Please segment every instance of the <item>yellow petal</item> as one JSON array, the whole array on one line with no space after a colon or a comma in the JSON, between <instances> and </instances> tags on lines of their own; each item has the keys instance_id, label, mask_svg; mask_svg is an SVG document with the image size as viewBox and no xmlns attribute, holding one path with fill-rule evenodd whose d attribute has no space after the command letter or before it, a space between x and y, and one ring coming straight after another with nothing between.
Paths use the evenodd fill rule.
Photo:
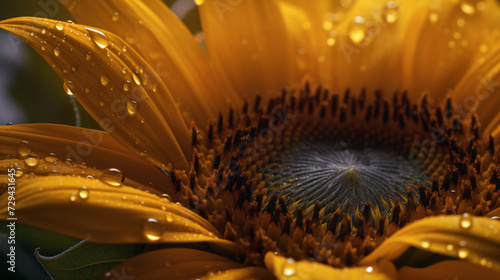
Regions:
<instances>
[{"instance_id":1,"label":"yellow petal","mask_svg":"<svg viewBox=\"0 0 500 280\"><path fill-rule=\"evenodd\" d=\"M445 261L423 268L419 268L403 267L398 270L398 279L413 280L427 279L428 280L458 279L462 280L471 279L494 279L498 278L498 272L481 266L466 262L453 260L451 261Z\"/></svg>"},{"instance_id":2,"label":"yellow petal","mask_svg":"<svg viewBox=\"0 0 500 280\"><path fill-rule=\"evenodd\" d=\"M396 271L394 265L389 262L382 262L376 265L369 265L362 267L357 267L341 269L331 267L331 266L316 262L304 261L296 261L279 256L269 251L265 256L265 263L269 270L271 270L278 279L358 279L396 279Z\"/></svg>"},{"instance_id":3,"label":"yellow petal","mask_svg":"<svg viewBox=\"0 0 500 280\"><path fill-rule=\"evenodd\" d=\"M162 172L145 160L134 154L120 144L109 134L105 132L94 130L54 124L27 124L19 125L0 126L0 159L18 159L22 162L31 153L35 154L40 160L36 167L23 164L17 167L24 169L24 173L49 174L56 170L59 174L65 172L82 176L88 176L92 167L102 170L113 168L121 170L125 178L124 184L136 187L153 188L165 193L173 193L174 189L169 179ZM71 165L65 164L69 158ZM102 174L102 172L94 169L93 171ZM80 169L77 173L74 168ZM79 167L83 162L85 166ZM54 162L56 159L59 163Z\"/></svg>"},{"instance_id":4,"label":"yellow petal","mask_svg":"<svg viewBox=\"0 0 500 280\"><path fill-rule=\"evenodd\" d=\"M127 148L159 165L172 162L180 168L188 168L186 154L189 159L192 151L188 130L168 90L153 69L126 43L118 37L108 32L80 25L46 19L25 17L1 21L0 27L18 35L30 44L51 65L65 84L65 90L73 94L101 126Z\"/></svg>"},{"instance_id":5,"label":"yellow petal","mask_svg":"<svg viewBox=\"0 0 500 280\"><path fill-rule=\"evenodd\" d=\"M417 30L418 36L412 55L412 82L411 89L418 90L430 90L433 97L437 99L444 96L458 84L460 80L479 60L485 54L480 52L481 44L494 45L498 40L500 35L496 29L500 23L498 15L499 9L498 1L488 0L479 2L473 1L432 1L428 4L425 24Z\"/></svg>"},{"instance_id":6,"label":"yellow petal","mask_svg":"<svg viewBox=\"0 0 500 280\"><path fill-rule=\"evenodd\" d=\"M163 2L158 0L136 1L129 0L123 1L112 0L106 1L76 0L78 1L62 1L78 23L94 26L108 30L126 40L153 68L159 75L174 96L175 100L183 110L183 114L188 114L187 119L193 118L198 125L203 126L207 124L207 118L216 117L221 110L225 113L231 103L239 108L241 104L237 95L233 90L222 86L217 75L212 69L204 52L190 32L178 18Z\"/></svg>"},{"instance_id":7,"label":"yellow petal","mask_svg":"<svg viewBox=\"0 0 500 280\"><path fill-rule=\"evenodd\" d=\"M259 0L251 1L229 1L207 0L199 6L201 20L209 56L214 62L218 70L226 75L228 79L234 86L237 92L251 102L256 94L266 96L277 96L285 86L291 86L291 74L293 70L292 51L288 42L288 35L276 1Z\"/></svg>"},{"instance_id":8,"label":"yellow petal","mask_svg":"<svg viewBox=\"0 0 500 280\"><path fill-rule=\"evenodd\" d=\"M145 253L136 256L120 264L104 274L102 279L108 279L120 276L125 279L132 277L137 280L144 279L150 280L157 279L170 279L174 280L193 279L199 279L203 277L225 272L237 268L241 268L243 265L229 259L207 252L192 249L176 248L170 249L163 249Z\"/></svg>"},{"instance_id":9,"label":"yellow petal","mask_svg":"<svg viewBox=\"0 0 500 280\"><path fill-rule=\"evenodd\" d=\"M482 63L478 63L468 71L457 86L452 96L458 101L453 110L458 113L463 118L472 113L476 113L483 124L486 136L494 132L500 122L500 118L498 108L498 104L500 100L500 46L497 46L490 54L484 54L485 61Z\"/></svg>"},{"instance_id":10,"label":"yellow petal","mask_svg":"<svg viewBox=\"0 0 500 280\"><path fill-rule=\"evenodd\" d=\"M237 268L225 271L201 278L204 280L274 280L275 278L272 273L268 270L264 268L260 267L247 267L243 268Z\"/></svg>"},{"instance_id":11,"label":"yellow petal","mask_svg":"<svg viewBox=\"0 0 500 280\"><path fill-rule=\"evenodd\" d=\"M16 199L15 216L18 222L42 229L94 242L108 243L197 242L206 241L215 243L230 249L233 243L222 239L214 227L207 221L183 206L163 200L152 194L126 186L114 187L92 178L61 176L34 177L16 181L15 195ZM9 217L7 205L8 193L1 194L0 218L4 220Z\"/></svg>"},{"instance_id":12,"label":"yellow petal","mask_svg":"<svg viewBox=\"0 0 500 280\"><path fill-rule=\"evenodd\" d=\"M405 89L409 85L409 81L406 53L414 49L412 44L416 44L416 32L408 32L409 28L418 30L424 19L424 1L321 1L307 2L295 0L283 1L282 10L286 18L287 26L297 48L303 50L303 56L296 56L299 70L305 75L311 75L312 81L337 92L349 88L357 95L363 87L370 93L376 90L383 90L387 95Z\"/></svg>"},{"instance_id":13,"label":"yellow petal","mask_svg":"<svg viewBox=\"0 0 500 280\"><path fill-rule=\"evenodd\" d=\"M407 249L412 246L428 251L468 261L474 264L486 265L500 272L500 261L499 257L500 247L500 222L483 217L461 216L438 216L420 220L406 226L398 231L378 247L369 255L359 262L363 266L381 260L392 260L398 257Z\"/></svg>"}]
</instances>

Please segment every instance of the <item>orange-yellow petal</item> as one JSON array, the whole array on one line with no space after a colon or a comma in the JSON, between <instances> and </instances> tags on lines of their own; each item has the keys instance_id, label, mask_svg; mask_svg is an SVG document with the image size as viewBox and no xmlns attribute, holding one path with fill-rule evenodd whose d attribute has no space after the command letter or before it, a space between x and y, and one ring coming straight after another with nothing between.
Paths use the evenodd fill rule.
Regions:
<instances>
[{"instance_id":1,"label":"orange-yellow petal","mask_svg":"<svg viewBox=\"0 0 500 280\"><path fill-rule=\"evenodd\" d=\"M176 102L178 102L187 121L193 119L200 126L204 127L207 123L207 118L216 117L219 111L227 112L230 103L240 108L241 102L237 94L231 89L222 85L217 74L213 70L202 48L189 31L171 10L161 1L157 0L137 1L127 0L123 1L111 0L102 1L79 0L63 2L78 23L94 26L108 30L124 39L151 65L172 93Z\"/></svg>"},{"instance_id":2,"label":"orange-yellow petal","mask_svg":"<svg viewBox=\"0 0 500 280\"><path fill-rule=\"evenodd\" d=\"M340 269L331 267L331 266L316 262L304 261L297 261L276 255L269 251L265 256L265 263L269 270L271 270L277 279L345 279L396 279L396 270L393 264L386 261L376 264L368 265L364 266Z\"/></svg>"},{"instance_id":3,"label":"orange-yellow petal","mask_svg":"<svg viewBox=\"0 0 500 280\"><path fill-rule=\"evenodd\" d=\"M0 27L19 36L30 44L48 62L63 81L67 92L73 94L101 126L126 147L135 153L159 165L173 162L178 168L188 168L187 160L192 152L189 131L169 92L152 67L126 43L114 34L86 26L46 19L25 17L1 21Z\"/></svg>"},{"instance_id":4,"label":"orange-yellow petal","mask_svg":"<svg viewBox=\"0 0 500 280\"><path fill-rule=\"evenodd\" d=\"M23 169L23 173L35 172L35 174L45 173L51 174L55 171L61 174L65 172L82 176L91 175L89 169L98 174L102 174L102 170L113 168L120 170L125 179L123 183L134 187L153 188L160 191L172 194L174 190L169 179L162 172L145 160L134 154L120 144L109 134L105 132L94 130L54 124L26 124L24 125L16 125L0 126L0 158L5 159L19 159L21 163L17 168ZM29 166L22 162L31 154L38 156L39 162L36 166ZM93 177L100 178L93 173ZM92 167L100 169L95 171ZM75 169L81 171L76 173Z\"/></svg>"},{"instance_id":5,"label":"orange-yellow petal","mask_svg":"<svg viewBox=\"0 0 500 280\"><path fill-rule=\"evenodd\" d=\"M180 205L160 198L155 195L123 185L118 187L106 184L99 180L87 177L57 176L36 176L16 182L15 196L16 200L15 215L17 222L50 231L94 242L105 243L196 242L206 241L215 243L230 249L233 243L222 239L217 231L208 221ZM0 197L0 219L6 220L9 216L7 202L8 193L4 192Z\"/></svg>"},{"instance_id":6,"label":"orange-yellow petal","mask_svg":"<svg viewBox=\"0 0 500 280\"><path fill-rule=\"evenodd\" d=\"M255 95L260 94L265 98L277 96L285 86L292 86L291 75L293 71L292 51L297 51L290 48L289 39L277 1L258 0L252 1L227 1L207 0L199 5L200 15L209 57L213 60L215 65L220 72L225 74L228 79L233 85L238 93L252 103Z\"/></svg>"},{"instance_id":7,"label":"orange-yellow petal","mask_svg":"<svg viewBox=\"0 0 500 280\"><path fill-rule=\"evenodd\" d=\"M174 280L195 279L213 279L209 276L244 267L241 263L207 252L192 249L176 248L170 249L163 249L145 253L136 256L120 264L104 274L102 279L108 279L119 276L124 276L138 280L143 279L151 280L156 279L170 279Z\"/></svg>"},{"instance_id":8,"label":"orange-yellow petal","mask_svg":"<svg viewBox=\"0 0 500 280\"><path fill-rule=\"evenodd\" d=\"M424 279L429 280L458 279L462 280L469 279L494 279L498 278L498 272L479 265L476 265L468 262L451 260L453 261L445 261L437 263L428 267L422 268L403 267L398 270L398 279L413 280L417 280Z\"/></svg>"},{"instance_id":9,"label":"orange-yellow petal","mask_svg":"<svg viewBox=\"0 0 500 280\"><path fill-rule=\"evenodd\" d=\"M378 247L369 255L360 261L360 265L367 265L382 260L392 260L398 257L407 249L411 246L424 250L468 261L474 264L484 265L495 270L500 271L500 261L499 257L500 247L500 222L483 217L474 217L467 215L461 216L455 215L453 216L440 216L423 219L406 226L398 231Z\"/></svg>"},{"instance_id":10,"label":"orange-yellow petal","mask_svg":"<svg viewBox=\"0 0 500 280\"><path fill-rule=\"evenodd\" d=\"M207 276L201 279L206 280L272 280L276 279L270 271L264 268L260 267L247 267L243 268L237 268L220 272L213 275Z\"/></svg>"}]
</instances>

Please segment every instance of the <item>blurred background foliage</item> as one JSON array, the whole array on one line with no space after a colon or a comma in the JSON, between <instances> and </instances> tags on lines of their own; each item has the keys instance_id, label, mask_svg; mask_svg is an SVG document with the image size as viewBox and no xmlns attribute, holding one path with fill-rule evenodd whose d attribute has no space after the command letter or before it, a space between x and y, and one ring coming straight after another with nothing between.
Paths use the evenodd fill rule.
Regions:
<instances>
[{"instance_id":1,"label":"blurred background foliage","mask_svg":"<svg viewBox=\"0 0 500 280\"><path fill-rule=\"evenodd\" d=\"M97 125L77 102L64 92L61 81L47 63L32 49L28 45L4 30L0 30L0 125L30 123L53 123L71 125L76 125L75 108L79 108L78 113L81 119L81 126L99 129ZM5 220L0 222L0 279L35 279L44 280L50 278L43 268L37 261L34 254L35 248L40 248L40 254L47 256L55 256L80 241L67 237L16 224L16 273L7 272L6 254L9 246L6 241L8 234ZM18 0L10 1L0 9L0 20L22 16L43 16L48 14L46 8L51 9L50 18L65 21L74 19L56 0ZM195 34L201 31L201 27L197 10L193 0L165 0L164 2L171 7L174 12L181 17L191 31Z\"/></svg>"}]
</instances>

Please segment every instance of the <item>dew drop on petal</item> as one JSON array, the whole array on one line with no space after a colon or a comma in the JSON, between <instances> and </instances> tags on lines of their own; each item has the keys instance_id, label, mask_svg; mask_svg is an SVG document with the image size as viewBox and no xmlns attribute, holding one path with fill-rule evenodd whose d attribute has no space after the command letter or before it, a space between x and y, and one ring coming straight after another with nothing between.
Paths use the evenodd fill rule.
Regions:
<instances>
[{"instance_id":1,"label":"dew drop on petal","mask_svg":"<svg viewBox=\"0 0 500 280\"><path fill-rule=\"evenodd\" d=\"M65 25L65 23L61 21L58 21L55 26L57 30L62 31L64 29Z\"/></svg>"},{"instance_id":2,"label":"dew drop on petal","mask_svg":"<svg viewBox=\"0 0 500 280\"><path fill-rule=\"evenodd\" d=\"M129 91L130 89L131 84L130 81L129 82L128 80L124 82L123 85L123 90L125 91Z\"/></svg>"},{"instance_id":3,"label":"dew drop on petal","mask_svg":"<svg viewBox=\"0 0 500 280\"><path fill-rule=\"evenodd\" d=\"M39 161L38 157L34 154L30 153L24 160L25 164L31 167L38 165Z\"/></svg>"},{"instance_id":4,"label":"dew drop on petal","mask_svg":"<svg viewBox=\"0 0 500 280\"><path fill-rule=\"evenodd\" d=\"M454 245L453 244L450 244L446 245L446 250L451 251L455 250L454 249Z\"/></svg>"},{"instance_id":5,"label":"dew drop on petal","mask_svg":"<svg viewBox=\"0 0 500 280\"><path fill-rule=\"evenodd\" d=\"M86 186L84 186L79 190L78 195L80 198L85 200L86 199L89 197L89 191Z\"/></svg>"},{"instance_id":6,"label":"dew drop on petal","mask_svg":"<svg viewBox=\"0 0 500 280\"><path fill-rule=\"evenodd\" d=\"M104 183L108 185L117 187L122 185L122 184L124 180L124 175L122 171L118 169L114 168L109 168L104 171L101 175L99 179Z\"/></svg>"},{"instance_id":7,"label":"dew drop on petal","mask_svg":"<svg viewBox=\"0 0 500 280\"><path fill-rule=\"evenodd\" d=\"M98 47L102 49L106 48L109 44L109 40L107 36L102 32L91 28L86 27L84 28L88 31L91 38Z\"/></svg>"},{"instance_id":8,"label":"dew drop on petal","mask_svg":"<svg viewBox=\"0 0 500 280\"><path fill-rule=\"evenodd\" d=\"M134 81L136 85L141 85L141 82L139 78L138 73L134 72L133 74L132 72L133 81Z\"/></svg>"},{"instance_id":9,"label":"dew drop on petal","mask_svg":"<svg viewBox=\"0 0 500 280\"><path fill-rule=\"evenodd\" d=\"M363 41L365 39L366 35L365 20L363 17L357 16L354 18L354 22L350 25L349 30L349 38L355 43L359 43Z\"/></svg>"},{"instance_id":10,"label":"dew drop on petal","mask_svg":"<svg viewBox=\"0 0 500 280\"><path fill-rule=\"evenodd\" d=\"M458 256L460 259L464 259L468 257L469 256L469 252L468 250L464 248L460 248L458 251Z\"/></svg>"},{"instance_id":11,"label":"dew drop on petal","mask_svg":"<svg viewBox=\"0 0 500 280\"><path fill-rule=\"evenodd\" d=\"M474 6L475 5L473 5L467 1L463 1L461 5L460 4L460 9L466 14L470 15L474 14L476 10Z\"/></svg>"},{"instance_id":12,"label":"dew drop on petal","mask_svg":"<svg viewBox=\"0 0 500 280\"><path fill-rule=\"evenodd\" d=\"M434 13L430 13L429 16L429 20L432 22L430 23L434 23L437 22L439 18L438 14Z\"/></svg>"},{"instance_id":13,"label":"dew drop on petal","mask_svg":"<svg viewBox=\"0 0 500 280\"><path fill-rule=\"evenodd\" d=\"M144 223L143 226L143 232L146 237L150 240L152 241L156 241L160 239L163 234L163 225L159 223L156 219L152 218L148 218Z\"/></svg>"},{"instance_id":14,"label":"dew drop on petal","mask_svg":"<svg viewBox=\"0 0 500 280\"><path fill-rule=\"evenodd\" d=\"M71 88L75 88L74 87L71 81L68 81L63 83L63 88L65 92L69 95L73 95L73 93L71 89Z\"/></svg>"},{"instance_id":15,"label":"dew drop on petal","mask_svg":"<svg viewBox=\"0 0 500 280\"><path fill-rule=\"evenodd\" d=\"M399 8L398 4L394 1L388 1L384 7L383 10L383 16L384 20L388 23L392 23L396 22L399 17Z\"/></svg>"},{"instance_id":16,"label":"dew drop on petal","mask_svg":"<svg viewBox=\"0 0 500 280\"><path fill-rule=\"evenodd\" d=\"M283 275L287 276L291 276L295 274L296 272L295 268L293 264L293 259L287 259L287 263L284 265L283 270Z\"/></svg>"},{"instance_id":17,"label":"dew drop on petal","mask_svg":"<svg viewBox=\"0 0 500 280\"><path fill-rule=\"evenodd\" d=\"M472 217L468 213L464 213L460 219L460 226L461 228L466 229L470 228L472 225Z\"/></svg>"},{"instance_id":18,"label":"dew drop on petal","mask_svg":"<svg viewBox=\"0 0 500 280\"><path fill-rule=\"evenodd\" d=\"M421 247L425 249L430 248L430 242L426 241L422 241L421 243Z\"/></svg>"},{"instance_id":19,"label":"dew drop on petal","mask_svg":"<svg viewBox=\"0 0 500 280\"><path fill-rule=\"evenodd\" d=\"M200 6L201 5L204 3L204 0L195 0L196 5Z\"/></svg>"},{"instance_id":20,"label":"dew drop on petal","mask_svg":"<svg viewBox=\"0 0 500 280\"><path fill-rule=\"evenodd\" d=\"M116 12L111 16L111 20L114 22L118 21L119 20L119 16L118 12Z\"/></svg>"},{"instance_id":21,"label":"dew drop on petal","mask_svg":"<svg viewBox=\"0 0 500 280\"><path fill-rule=\"evenodd\" d=\"M31 145L26 141L21 141L18 146L18 152L20 156L24 157L30 154L32 150L31 149Z\"/></svg>"},{"instance_id":22,"label":"dew drop on petal","mask_svg":"<svg viewBox=\"0 0 500 280\"><path fill-rule=\"evenodd\" d=\"M87 61L90 61L92 58L91 54L89 51L85 56Z\"/></svg>"},{"instance_id":23,"label":"dew drop on petal","mask_svg":"<svg viewBox=\"0 0 500 280\"><path fill-rule=\"evenodd\" d=\"M137 113L138 109L138 103L134 101L128 101L127 104L127 110L130 116L131 115L135 115Z\"/></svg>"},{"instance_id":24,"label":"dew drop on petal","mask_svg":"<svg viewBox=\"0 0 500 280\"><path fill-rule=\"evenodd\" d=\"M76 193L73 192L70 196L69 200L72 202L75 202L77 198L77 197Z\"/></svg>"},{"instance_id":25,"label":"dew drop on petal","mask_svg":"<svg viewBox=\"0 0 500 280\"><path fill-rule=\"evenodd\" d=\"M168 223L169 221L169 223L173 222L173 217L171 213L169 211L166 215L166 219Z\"/></svg>"},{"instance_id":26,"label":"dew drop on petal","mask_svg":"<svg viewBox=\"0 0 500 280\"><path fill-rule=\"evenodd\" d=\"M53 50L55 56L58 57L59 57L61 52L60 51L58 48L55 48L54 51Z\"/></svg>"},{"instance_id":27,"label":"dew drop on petal","mask_svg":"<svg viewBox=\"0 0 500 280\"><path fill-rule=\"evenodd\" d=\"M57 160L57 158L55 154L54 153L50 153L44 157L44 160L49 163L52 163Z\"/></svg>"},{"instance_id":28,"label":"dew drop on petal","mask_svg":"<svg viewBox=\"0 0 500 280\"><path fill-rule=\"evenodd\" d=\"M366 272L370 273L373 272L373 268L374 267L370 266L366 268Z\"/></svg>"},{"instance_id":29,"label":"dew drop on petal","mask_svg":"<svg viewBox=\"0 0 500 280\"><path fill-rule=\"evenodd\" d=\"M104 87L105 86L109 83L109 78L107 76L103 75L101 75L100 78L101 83Z\"/></svg>"},{"instance_id":30,"label":"dew drop on petal","mask_svg":"<svg viewBox=\"0 0 500 280\"><path fill-rule=\"evenodd\" d=\"M20 168L16 168L15 171L14 176L17 178L21 177L24 173L22 169Z\"/></svg>"}]
</instances>

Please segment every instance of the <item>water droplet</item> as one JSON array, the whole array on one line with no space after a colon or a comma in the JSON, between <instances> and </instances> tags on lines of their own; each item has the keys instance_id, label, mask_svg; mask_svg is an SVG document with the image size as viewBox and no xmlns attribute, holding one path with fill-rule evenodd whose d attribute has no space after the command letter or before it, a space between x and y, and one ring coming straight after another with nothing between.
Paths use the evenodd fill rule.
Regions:
<instances>
[{"instance_id":1,"label":"water droplet","mask_svg":"<svg viewBox=\"0 0 500 280\"><path fill-rule=\"evenodd\" d=\"M150 240L152 241L156 241L160 239L163 234L163 225L159 223L156 219L152 218L150 218L144 222L143 227L143 232L146 237Z\"/></svg>"},{"instance_id":2,"label":"water droplet","mask_svg":"<svg viewBox=\"0 0 500 280\"><path fill-rule=\"evenodd\" d=\"M328 46L332 46L335 45L336 41L335 38L331 37L327 39L327 44Z\"/></svg>"},{"instance_id":3,"label":"water droplet","mask_svg":"<svg viewBox=\"0 0 500 280\"><path fill-rule=\"evenodd\" d=\"M14 176L18 178L22 176L24 173L22 169L20 168L16 168L15 171Z\"/></svg>"},{"instance_id":4,"label":"water droplet","mask_svg":"<svg viewBox=\"0 0 500 280\"><path fill-rule=\"evenodd\" d=\"M138 103L134 101L128 101L127 104L127 110L130 116L131 115L135 115L137 113L138 109Z\"/></svg>"},{"instance_id":5,"label":"water droplet","mask_svg":"<svg viewBox=\"0 0 500 280\"><path fill-rule=\"evenodd\" d=\"M44 160L49 163L52 163L57 160L57 156L53 153L50 153L44 157Z\"/></svg>"},{"instance_id":6,"label":"water droplet","mask_svg":"<svg viewBox=\"0 0 500 280\"><path fill-rule=\"evenodd\" d=\"M373 272L373 268L374 267L370 266L366 268L366 272L370 273Z\"/></svg>"},{"instance_id":7,"label":"water droplet","mask_svg":"<svg viewBox=\"0 0 500 280\"><path fill-rule=\"evenodd\" d=\"M327 31L331 30L333 27L333 23L330 21L324 21L323 24L323 29Z\"/></svg>"},{"instance_id":8,"label":"water droplet","mask_svg":"<svg viewBox=\"0 0 500 280\"><path fill-rule=\"evenodd\" d=\"M430 23L434 23L437 22L439 18L438 14L434 13L430 13L429 16L429 20L432 22Z\"/></svg>"},{"instance_id":9,"label":"water droplet","mask_svg":"<svg viewBox=\"0 0 500 280\"><path fill-rule=\"evenodd\" d=\"M70 196L70 198L69 198L71 202L75 202L77 198L76 193L73 192Z\"/></svg>"},{"instance_id":10,"label":"water droplet","mask_svg":"<svg viewBox=\"0 0 500 280\"><path fill-rule=\"evenodd\" d=\"M139 75L135 70L133 74L132 72L132 77L134 82L135 82L136 85L141 85L141 82L138 75Z\"/></svg>"},{"instance_id":11,"label":"water droplet","mask_svg":"<svg viewBox=\"0 0 500 280\"><path fill-rule=\"evenodd\" d=\"M65 25L65 23L61 21L58 21L55 26L57 30L62 31L64 29Z\"/></svg>"},{"instance_id":12,"label":"water droplet","mask_svg":"<svg viewBox=\"0 0 500 280\"><path fill-rule=\"evenodd\" d=\"M129 91L131 85L130 80L129 82L128 80L124 82L123 85L123 90L125 91Z\"/></svg>"},{"instance_id":13,"label":"water droplet","mask_svg":"<svg viewBox=\"0 0 500 280\"><path fill-rule=\"evenodd\" d=\"M162 200L170 202L172 201L170 196L167 194L163 194L162 196Z\"/></svg>"},{"instance_id":14,"label":"water droplet","mask_svg":"<svg viewBox=\"0 0 500 280\"><path fill-rule=\"evenodd\" d=\"M84 28L88 31L91 38L98 47L102 49L106 48L109 44L109 40L107 36L103 33L102 32L91 28L86 27Z\"/></svg>"},{"instance_id":15,"label":"water droplet","mask_svg":"<svg viewBox=\"0 0 500 280\"><path fill-rule=\"evenodd\" d=\"M486 53L488 50L488 46L484 44L482 44L481 46L480 44L479 51L482 53Z\"/></svg>"},{"instance_id":16,"label":"water droplet","mask_svg":"<svg viewBox=\"0 0 500 280\"><path fill-rule=\"evenodd\" d=\"M89 88L85 88L85 93L88 93L86 94L90 93L90 89Z\"/></svg>"},{"instance_id":17,"label":"water droplet","mask_svg":"<svg viewBox=\"0 0 500 280\"><path fill-rule=\"evenodd\" d=\"M466 14L471 15L475 13L475 7L471 4L466 1L465 1L460 5L460 9Z\"/></svg>"},{"instance_id":18,"label":"water droplet","mask_svg":"<svg viewBox=\"0 0 500 280\"><path fill-rule=\"evenodd\" d=\"M37 165L39 163L39 159L38 158L35 154L31 153L24 159L25 164L31 167L33 167Z\"/></svg>"},{"instance_id":19,"label":"water droplet","mask_svg":"<svg viewBox=\"0 0 500 280\"><path fill-rule=\"evenodd\" d=\"M422 241L421 243L421 247L425 249L430 248L430 242L426 241Z\"/></svg>"},{"instance_id":20,"label":"water droplet","mask_svg":"<svg viewBox=\"0 0 500 280\"><path fill-rule=\"evenodd\" d=\"M32 150L31 149L31 145L26 141L21 141L18 146L18 152L21 157L24 157L30 154Z\"/></svg>"},{"instance_id":21,"label":"water droplet","mask_svg":"<svg viewBox=\"0 0 500 280\"><path fill-rule=\"evenodd\" d=\"M91 52L88 52L85 56L87 61L90 61L92 59Z\"/></svg>"},{"instance_id":22,"label":"water droplet","mask_svg":"<svg viewBox=\"0 0 500 280\"><path fill-rule=\"evenodd\" d=\"M204 0L195 0L196 5L200 6L201 5L204 3Z\"/></svg>"},{"instance_id":23,"label":"water droplet","mask_svg":"<svg viewBox=\"0 0 500 280\"><path fill-rule=\"evenodd\" d=\"M127 47L125 46L123 46L122 49L123 52L127 52Z\"/></svg>"},{"instance_id":24,"label":"water droplet","mask_svg":"<svg viewBox=\"0 0 500 280\"><path fill-rule=\"evenodd\" d=\"M109 168L104 171L101 175L99 179L103 182L111 186L115 186L116 187L121 186L124 180L124 175L122 171L118 169L114 168Z\"/></svg>"},{"instance_id":25,"label":"water droplet","mask_svg":"<svg viewBox=\"0 0 500 280\"><path fill-rule=\"evenodd\" d=\"M166 212L166 218L167 222L171 223L172 221L173 223L173 218L172 214L168 212L167 214Z\"/></svg>"},{"instance_id":26,"label":"water droplet","mask_svg":"<svg viewBox=\"0 0 500 280\"><path fill-rule=\"evenodd\" d=\"M296 272L295 268L293 264L293 259L287 259L287 263L284 265L283 270L283 274L286 276L291 276L295 274Z\"/></svg>"},{"instance_id":27,"label":"water droplet","mask_svg":"<svg viewBox=\"0 0 500 280\"><path fill-rule=\"evenodd\" d=\"M101 84L104 86L106 86L109 82L108 76L107 78L105 75L101 75L100 78Z\"/></svg>"},{"instance_id":28,"label":"water droplet","mask_svg":"<svg viewBox=\"0 0 500 280\"><path fill-rule=\"evenodd\" d=\"M453 244L449 244L446 246L446 250L451 251L455 250L454 249L454 245Z\"/></svg>"},{"instance_id":29,"label":"water droplet","mask_svg":"<svg viewBox=\"0 0 500 280\"><path fill-rule=\"evenodd\" d=\"M382 12L384 20L388 23L392 23L396 22L399 17L399 8L398 4L394 1L388 1L384 7Z\"/></svg>"},{"instance_id":30,"label":"water droplet","mask_svg":"<svg viewBox=\"0 0 500 280\"><path fill-rule=\"evenodd\" d=\"M72 88L74 88L74 86L72 82L70 81L68 81L63 83L63 88L65 92L69 95L73 95L73 93L71 89Z\"/></svg>"},{"instance_id":31,"label":"water droplet","mask_svg":"<svg viewBox=\"0 0 500 280\"><path fill-rule=\"evenodd\" d=\"M118 21L119 20L119 16L118 12L116 12L111 16L111 20L114 22Z\"/></svg>"},{"instance_id":32,"label":"water droplet","mask_svg":"<svg viewBox=\"0 0 500 280\"><path fill-rule=\"evenodd\" d=\"M79 190L78 195L80 198L85 200L86 199L89 197L89 191L86 186L84 186Z\"/></svg>"},{"instance_id":33,"label":"water droplet","mask_svg":"<svg viewBox=\"0 0 500 280\"><path fill-rule=\"evenodd\" d=\"M350 25L349 30L349 38L355 43L359 43L363 41L365 39L366 35L366 27L365 25L366 23L364 18L359 16L354 17L354 22Z\"/></svg>"},{"instance_id":34,"label":"water droplet","mask_svg":"<svg viewBox=\"0 0 500 280\"><path fill-rule=\"evenodd\" d=\"M46 30L44 29L42 29L41 33L44 34L46 34Z\"/></svg>"},{"instance_id":35,"label":"water droplet","mask_svg":"<svg viewBox=\"0 0 500 280\"><path fill-rule=\"evenodd\" d=\"M469 252L468 250L464 248L460 248L458 251L458 257L462 259L464 259L468 257L469 256Z\"/></svg>"},{"instance_id":36,"label":"water droplet","mask_svg":"<svg viewBox=\"0 0 500 280\"><path fill-rule=\"evenodd\" d=\"M157 86L155 85L153 85L151 89L154 93L157 92Z\"/></svg>"},{"instance_id":37,"label":"water droplet","mask_svg":"<svg viewBox=\"0 0 500 280\"><path fill-rule=\"evenodd\" d=\"M55 53L53 54L57 57L59 57L61 52L60 51L57 47L56 47L53 52Z\"/></svg>"},{"instance_id":38,"label":"water droplet","mask_svg":"<svg viewBox=\"0 0 500 280\"><path fill-rule=\"evenodd\" d=\"M461 27L463 27L465 25L465 21L462 19L458 19L457 21L457 25Z\"/></svg>"},{"instance_id":39,"label":"water droplet","mask_svg":"<svg viewBox=\"0 0 500 280\"><path fill-rule=\"evenodd\" d=\"M471 228L472 224L472 217L468 213L464 213L460 219L460 227L464 229L467 229Z\"/></svg>"}]
</instances>

